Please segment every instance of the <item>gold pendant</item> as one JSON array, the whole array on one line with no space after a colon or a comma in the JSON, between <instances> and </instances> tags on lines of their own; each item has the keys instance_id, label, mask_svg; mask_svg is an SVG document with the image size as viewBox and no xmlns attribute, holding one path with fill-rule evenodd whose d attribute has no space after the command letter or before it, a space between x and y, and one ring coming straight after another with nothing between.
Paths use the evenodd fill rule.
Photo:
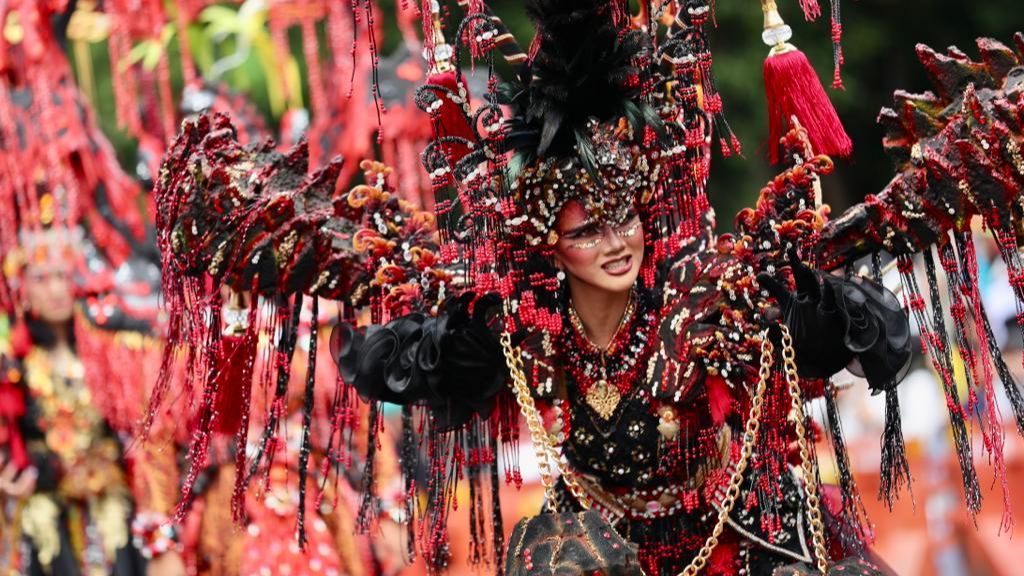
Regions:
<instances>
[{"instance_id":1,"label":"gold pendant","mask_svg":"<svg viewBox=\"0 0 1024 576\"><path fill-rule=\"evenodd\" d=\"M586 394L586 402L600 417L606 420L610 418L614 413L619 403L621 397L618 388L611 385L604 379L598 381L591 387Z\"/></svg>"}]
</instances>

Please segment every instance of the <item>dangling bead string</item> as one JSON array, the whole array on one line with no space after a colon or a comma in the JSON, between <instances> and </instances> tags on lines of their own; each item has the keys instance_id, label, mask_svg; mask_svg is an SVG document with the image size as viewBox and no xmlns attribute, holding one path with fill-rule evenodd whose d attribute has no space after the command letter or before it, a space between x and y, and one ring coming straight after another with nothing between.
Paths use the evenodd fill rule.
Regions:
<instances>
[{"instance_id":1,"label":"dangling bead string","mask_svg":"<svg viewBox=\"0 0 1024 576\"><path fill-rule=\"evenodd\" d=\"M944 311L942 305L933 253L928 249L923 253L932 311L931 321L929 325L929 338L934 341L933 361L942 366L942 378L951 420L951 424L965 491L965 500L968 508L974 515L979 511L982 497L973 461L970 437L966 427L964 410L956 386L950 348L945 323Z\"/></svg>"},{"instance_id":2,"label":"dangling bead string","mask_svg":"<svg viewBox=\"0 0 1024 576\"><path fill-rule=\"evenodd\" d=\"M847 517L848 524L857 528L853 534L843 530L840 537L844 539L845 544L856 544L856 548L861 548L867 540L871 530L871 524L853 474L838 407L836 385L829 379L825 384L824 396L829 433L833 446L840 482L843 506L843 515Z\"/></svg>"},{"instance_id":3,"label":"dangling bead string","mask_svg":"<svg viewBox=\"0 0 1024 576\"><path fill-rule=\"evenodd\" d=\"M353 434L358 422L357 406L359 406L358 393L353 387L347 385L338 372L335 383L335 389L330 408L328 412L331 416L331 428L325 452L326 456L321 464L321 483L317 500L322 500L329 481L333 481L334 507L338 506L339 490L339 483L345 471L353 468Z\"/></svg>"},{"instance_id":4,"label":"dangling bead string","mask_svg":"<svg viewBox=\"0 0 1024 576\"><path fill-rule=\"evenodd\" d=\"M234 400L240 404L241 416L235 440L235 484L232 495L231 503L232 517L235 523L240 525L243 521L245 516L245 496L247 487L244 482L245 476L246 452L251 411L253 368L256 362L250 361L244 364L244 368L241 374L243 381L241 397ZM259 298L254 295L258 280L254 279L252 285L253 289L248 314L248 325L244 338L243 348L258 353L258 344L259 336L262 332L259 326L258 304Z\"/></svg>"},{"instance_id":5,"label":"dangling bead string","mask_svg":"<svg viewBox=\"0 0 1024 576\"><path fill-rule=\"evenodd\" d=\"M498 452L497 447L497 434L490 434L486 437L489 449L494 456L494 460L490 465L490 490L492 541L493 549L498 558L496 564L496 576L503 576L504 568L501 556L505 550L503 522L501 510L500 493Z\"/></svg>"},{"instance_id":6,"label":"dangling bead string","mask_svg":"<svg viewBox=\"0 0 1024 576\"><path fill-rule=\"evenodd\" d=\"M354 80L353 75L355 67L354 62L355 56L354 35L352 15L341 2L329 2L327 6L327 35L333 66L333 78L338 80L348 79L348 88L342 91L340 85L334 83L333 88L347 100L352 98ZM346 39L352 35L352 40L346 44Z\"/></svg>"},{"instance_id":7,"label":"dangling bead string","mask_svg":"<svg viewBox=\"0 0 1024 576\"><path fill-rule=\"evenodd\" d=\"M264 478L266 484L269 480L269 473L278 445L276 437L279 422L284 415L285 403L291 371L292 360L296 346L303 301L303 294L297 292L293 297L293 302L290 310L283 302L278 309L280 316L279 323L281 327L279 339L274 354L274 363L276 370L276 380L273 398L269 407L267 418L257 452L250 461L246 482L250 482L260 470L261 464L265 458L267 462Z\"/></svg>"},{"instance_id":8,"label":"dangling bead string","mask_svg":"<svg viewBox=\"0 0 1024 576\"><path fill-rule=\"evenodd\" d=\"M742 154L741 145L725 116L722 101L712 69L712 53L705 27L711 13L711 4L706 0L702 0L678 11L678 19L685 34L693 46L693 56L696 60L697 72L704 94L704 108L711 116L717 128L722 154L729 157L732 153Z\"/></svg>"},{"instance_id":9,"label":"dangling bead string","mask_svg":"<svg viewBox=\"0 0 1024 576\"><path fill-rule=\"evenodd\" d=\"M406 525L406 554L410 560L414 559L416 554L415 545L415 533L413 528L415 525L417 493L416 477L418 465L418 450L416 434L414 427L413 406L402 406L402 431L400 447L400 466L403 482L404 513Z\"/></svg>"},{"instance_id":10,"label":"dangling bead string","mask_svg":"<svg viewBox=\"0 0 1024 576\"><path fill-rule=\"evenodd\" d=\"M519 462L519 430L518 409L507 395L501 395L498 399L497 411L499 415L498 439L501 445L502 458L501 458L505 475L505 484L514 484L518 490L522 484L522 477Z\"/></svg>"},{"instance_id":11,"label":"dangling bead string","mask_svg":"<svg viewBox=\"0 0 1024 576\"><path fill-rule=\"evenodd\" d=\"M933 367L941 382L947 397L947 405L951 424L957 444L957 448L968 507L975 511L980 504L980 493L977 487L976 475L968 452L966 463L960 449L961 443L967 436L962 410L958 404L951 366L941 341L933 329L931 321L926 312L926 304L914 273L914 263L911 255L898 256L897 265L903 285L905 305L912 313L919 328L923 348L932 362Z\"/></svg>"},{"instance_id":12,"label":"dangling bead string","mask_svg":"<svg viewBox=\"0 0 1024 576\"><path fill-rule=\"evenodd\" d=\"M378 124L378 143L382 140L383 120L383 116L386 112L385 106L380 91L379 66L379 50L377 44L375 28L375 20L373 12L373 0L365 0L363 10L365 11L366 19L367 37L369 44L371 59L371 73L372 79L371 90L374 101Z\"/></svg>"},{"instance_id":13,"label":"dangling bead string","mask_svg":"<svg viewBox=\"0 0 1024 576\"><path fill-rule=\"evenodd\" d=\"M939 261L946 279L947 290L950 301L949 311L954 325L954 336L959 354L964 364L964 377L968 394L966 410L968 414L975 412L979 409L978 389L984 385L979 376L979 364L974 347L968 340L966 320L967 309L963 301L961 284L960 271L953 253L952 244L948 242L938 248L939 254ZM990 449L989 431L982 427L986 449Z\"/></svg>"},{"instance_id":14,"label":"dangling bead string","mask_svg":"<svg viewBox=\"0 0 1024 576\"><path fill-rule=\"evenodd\" d=\"M979 317L983 312L981 308L981 297L977 282L978 275L976 257L972 250L958 258L954 252L954 243L950 242L940 247L940 261L946 274L953 306L953 318L958 324L956 328L959 347L968 351L964 356L965 360L970 359L969 366L973 372L974 384L979 387L984 402L977 402L977 397L973 398L981 426L984 447L993 462L995 475L1002 487L1003 511L1000 529L1012 529L1013 522L1006 465L1004 455L1004 435L993 383L991 348ZM968 313L972 315L976 345L967 338L967 327L964 317ZM956 244L969 243L973 250L973 242L957 233ZM979 365L983 372L980 376L977 372Z\"/></svg>"},{"instance_id":15,"label":"dangling bead string","mask_svg":"<svg viewBox=\"0 0 1024 576\"><path fill-rule=\"evenodd\" d=\"M378 446L382 415L381 402L371 401L369 410L366 442L367 446L362 479L360 508L357 514L357 528L360 533L367 533L371 527L371 523L380 515L380 503L376 494L375 462Z\"/></svg>"},{"instance_id":16,"label":"dangling bead string","mask_svg":"<svg viewBox=\"0 0 1024 576\"><path fill-rule=\"evenodd\" d=\"M471 458L467 465L467 470L469 494L469 504L468 508L470 537L469 546L469 563L475 566L479 565L485 556L484 546L485 540L485 530L483 524L484 518L481 513L481 508L478 504L481 497L480 488L476 480L479 475L479 465L474 464Z\"/></svg>"},{"instance_id":17,"label":"dangling bead string","mask_svg":"<svg viewBox=\"0 0 1024 576\"><path fill-rule=\"evenodd\" d=\"M995 241L1003 261L1006 265L1012 291L1016 297L1017 325L1020 330L1020 336L1024 342L1024 263L1021 259L1020 253L1016 248L1015 232L1002 230L993 230L992 237Z\"/></svg>"},{"instance_id":18,"label":"dangling bead string","mask_svg":"<svg viewBox=\"0 0 1024 576\"><path fill-rule=\"evenodd\" d=\"M202 344L202 351L199 360L204 368L200 370L203 389L198 419L188 451L188 456L190 460L188 470L183 481L181 491L182 495L174 515L175 521L180 522L184 517L192 503L194 485L199 475L207 466L209 445L217 415L214 406L220 382L219 376L221 367L218 363L221 358L221 319L222 305L220 293L216 292L211 296L208 306L210 316L207 325L203 331L206 337Z\"/></svg>"},{"instance_id":19,"label":"dangling bead string","mask_svg":"<svg viewBox=\"0 0 1024 576\"><path fill-rule=\"evenodd\" d=\"M831 36L833 48L833 62L834 68L833 75L832 88L841 90L845 89L842 81L841 70L845 60L842 45L842 35L843 31L841 19L841 0L830 0L830 20Z\"/></svg>"},{"instance_id":20,"label":"dangling bead string","mask_svg":"<svg viewBox=\"0 0 1024 576\"><path fill-rule=\"evenodd\" d=\"M1010 402L1015 418L1018 432L1024 437L1024 398L1012 373L1006 364L1005 359L1000 351L998 342L993 332L988 315L984 307L977 281L977 258L973 241L969 232L954 234L956 246L960 261L966 262L966 274L964 278L969 289L971 302L974 306L973 313L976 325L976 332L988 350L988 354L1002 383L1007 397Z\"/></svg>"},{"instance_id":21,"label":"dangling bead string","mask_svg":"<svg viewBox=\"0 0 1024 576\"><path fill-rule=\"evenodd\" d=\"M912 488L912 478L907 457L897 390L893 388L885 391L885 411L883 432L881 441L880 478L878 497L892 510L901 490L905 485L910 495L912 504L916 509L916 504Z\"/></svg>"},{"instance_id":22,"label":"dangling bead string","mask_svg":"<svg viewBox=\"0 0 1024 576\"><path fill-rule=\"evenodd\" d=\"M1024 399L1013 373L999 350L999 345L992 330L992 326L988 319L984 303L980 297L972 297L975 307L975 322L982 324L977 330L981 339L988 348L988 354L1002 383L1017 423L1017 431L1024 437ZM969 234L956 234L956 248L962 259L969 262L974 258L973 263L969 264L969 271L977 271L977 256L974 252L974 244ZM971 289L974 294L978 294L977 281L978 275L975 273L968 276L974 285Z\"/></svg>"},{"instance_id":23,"label":"dangling bead string","mask_svg":"<svg viewBox=\"0 0 1024 576\"><path fill-rule=\"evenodd\" d=\"M299 490L299 498L297 516L297 534L299 547L304 550L307 540L305 523L306 513L306 500L309 460L312 448L311 444L312 420L314 405L314 396L316 379L317 354L319 335L319 314L318 305L319 299L315 294L312 298L309 350L302 414L302 437L299 454L299 468L298 472Z\"/></svg>"}]
</instances>

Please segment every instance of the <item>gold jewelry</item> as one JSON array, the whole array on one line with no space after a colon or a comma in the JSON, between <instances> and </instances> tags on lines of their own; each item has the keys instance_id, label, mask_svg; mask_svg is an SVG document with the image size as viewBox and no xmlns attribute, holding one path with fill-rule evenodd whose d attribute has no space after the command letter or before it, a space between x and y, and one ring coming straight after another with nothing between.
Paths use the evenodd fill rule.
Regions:
<instances>
[{"instance_id":1,"label":"gold jewelry","mask_svg":"<svg viewBox=\"0 0 1024 576\"><path fill-rule=\"evenodd\" d=\"M635 313L635 297L631 291L629 300L617 327L606 348L602 348L597 345L587 336L585 328L574 307L570 301L569 314L571 325L583 338L593 351L600 354L601 372L601 378L589 387L585 395L585 401L603 420L609 420L615 412L621 400L621 391L609 382L607 371L607 357L614 352L615 342L619 334Z\"/></svg>"},{"instance_id":2,"label":"gold jewelry","mask_svg":"<svg viewBox=\"0 0 1024 576\"><path fill-rule=\"evenodd\" d=\"M801 456L801 465L804 475L804 485L815 556L815 565L822 576L827 576L829 559L825 543L820 498L818 494L816 465L812 458L804 424L805 416L795 361L795 354L789 329L783 323L780 327L782 334L782 348L783 368L791 403L791 409L796 415L795 428ZM697 555L679 576L696 576L705 566L712 552L717 546L729 514L739 496L743 473L749 460L759 428L761 411L767 381L770 377L773 358L773 349L766 329L762 334L761 361L759 382L752 403L744 435L740 459L730 480L722 503L718 508L718 515L714 529Z\"/></svg>"},{"instance_id":3,"label":"gold jewelry","mask_svg":"<svg viewBox=\"0 0 1024 576\"><path fill-rule=\"evenodd\" d=\"M608 383L605 379L601 379L589 388L586 394L585 399L588 405L603 419L608 420L615 412L621 400L621 395L618 388Z\"/></svg>"}]
</instances>

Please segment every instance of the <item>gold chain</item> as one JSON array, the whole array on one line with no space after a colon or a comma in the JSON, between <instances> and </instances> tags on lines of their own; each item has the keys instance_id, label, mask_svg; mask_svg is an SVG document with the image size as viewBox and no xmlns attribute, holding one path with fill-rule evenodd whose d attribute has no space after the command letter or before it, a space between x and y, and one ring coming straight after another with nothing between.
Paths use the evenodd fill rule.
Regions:
<instances>
[{"instance_id":1,"label":"gold chain","mask_svg":"<svg viewBox=\"0 0 1024 576\"><path fill-rule=\"evenodd\" d=\"M511 374L514 394L526 421L537 458L540 476L548 501L553 504L557 502L550 462L560 463L559 453L550 441L550 437L543 425L542 420L531 393L524 370L520 349L512 347L511 336L506 332L502 332L501 339L505 359ZM563 482L585 510L592 506L590 499L573 472L566 466L559 465Z\"/></svg>"},{"instance_id":2,"label":"gold chain","mask_svg":"<svg viewBox=\"0 0 1024 576\"><path fill-rule=\"evenodd\" d=\"M824 530L818 492L816 463L812 460L805 428L805 415L795 360L795 352L793 348L791 336L787 327L782 324L783 357L787 384L791 399L791 407L795 417L795 429L799 445L810 524L811 526L816 565L822 576L827 574L828 557L824 537Z\"/></svg>"},{"instance_id":3,"label":"gold chain","mask_svg":"<svg viewBox=\"0 0 1024 576\"><path fill-rule=\"evenodd\" d=\"M761 358L758 383L754 394L745 428L740 458L731 476L718 512L715 526L696 556L679 576L695 576L703 570L717 545L729 516L739 496L744 473L749 462L759 432L764 397L771 374L774 348L765 330L761 335ZM783 360L785 375L791 399L791 406L796 418L795 427L801 454L808 508L817 568L823 575L827 574L828 558L824 540L824 533L815 465L811 458L804 423L805 418L791 337L787 328L782 324ZM553 446L537 409L526 378L520 351L512 346L510 335L505 331L500 337L506 361L510 371L515 396L527 423L538 461L539 473L549 502L555 502L554 482L550 462L561 462L557 449ZM590 497L579 483L574 473L566 466L559 465L563 482L585 510L591 507Z\"/></svg>"},{"instance_id":4,"label":"gold chain","mask_svg":"<svg viewBox=\"0 0 1024 576\"><path fill-rule=\"evenodd\" d=\"M705 566L712 553L717 546L729 515L739 495L744 473L753 451L754 444L759 432L764 396L771 373L771 368L773 361L773 347L765 330L762 334L761 357L759 379L746 424L740 458L731 477L722 502L718 510L717 520L713 530L696 556L679 576L696 576Z\"/></svg>"}]
</instances>

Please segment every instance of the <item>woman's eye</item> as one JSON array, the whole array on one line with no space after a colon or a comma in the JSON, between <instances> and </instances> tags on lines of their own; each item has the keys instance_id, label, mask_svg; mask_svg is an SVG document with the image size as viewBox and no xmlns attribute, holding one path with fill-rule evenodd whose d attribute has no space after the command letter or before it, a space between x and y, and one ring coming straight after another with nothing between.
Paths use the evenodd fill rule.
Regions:
<instances>
[{"instance_id":1,"label":"woman's eye","mask_svg":"<svg viewBox=\"0 0 1024 576\"><path fill-rule=\"evenodd\" d=\"M582 229L573 231L568 234L567 238L575 240L583 239L599 235L600 231L593 227L588 227Z\"/></svg>"},{"instance_id":2,"label":"woman's eye","mask_svg":"<svg viewBox=\"0 0 1024 576\"><path fill-rule=\"evenodd\" d=\"M638 215L633 215L622 224L617 227L616 230L621 235L630 235L636 232L639 228L641 223Z\"/></svg>"}]
</instances>

